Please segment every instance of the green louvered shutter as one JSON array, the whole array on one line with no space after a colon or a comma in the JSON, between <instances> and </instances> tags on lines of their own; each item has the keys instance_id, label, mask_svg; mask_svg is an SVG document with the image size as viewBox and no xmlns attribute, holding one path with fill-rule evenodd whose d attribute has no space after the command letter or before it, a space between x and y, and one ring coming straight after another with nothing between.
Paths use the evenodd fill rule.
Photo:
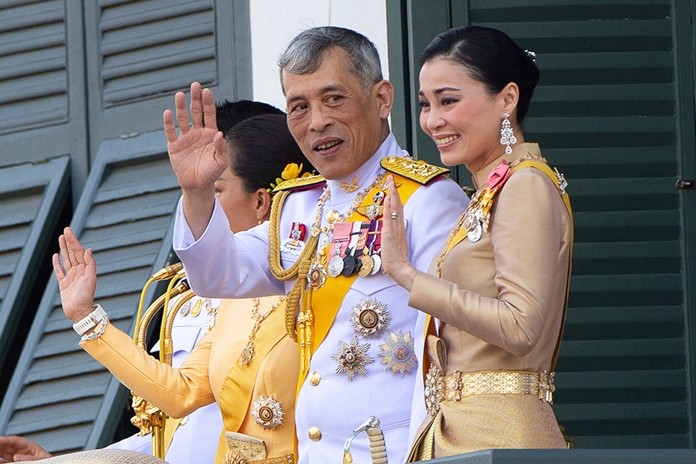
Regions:
<instances>
[{"instance_id":1,"label":"green louvered shutter","mask_svg":"<svg viewBox=\"0 0 696 464\"><path fill-rule=\"evenodd\" d=\"M95 299L106 309L112 322L122 330L131 331L142 287L152 273L166 264L171 250L172 216L180 191L166 154L160 149L162 133L153 133L124 141L117 140L104 143L74 215L71 225L85 247L92 248L97 262L98 282ZM105 445L111 442L128 393L113 376L79 347L79 338L62 312L56 281L52 278L46 288L34 322L0 409L0 433L22 435L37 441L52 453L62 453Z\"/></svg>"},{"instance_id":2,"label":"green louvered shutter","mask_svg":"<svg viewBox=\"0 0 696 464\"><path fill-rule=\"evenodd\" d=\"M539 142L548 161L566 174L575 214L575 250L568 317L557 370L557 388L554 407L560 422L577 448L693 448L694 432L691 358L696 351L690 338L696 329L686 322L696 317L693 295L694 230L686 230L686 224L694 225L694 191L674 188L679 176L694 178L693 32L689 17L693 18L695 7L687 2L603 0L572 1L471 0L464 1L406 2L407 24L411 31L408 56L410 69L410 92L397 110L417 126L417 111L412 103L418 86L414 59L434 34L453 26L475 24L499 28L514 38L523 48L535 51L542 77L525 122L525 139ZM415 132L409 136L416 153L425 159L440 160L430 141ZM468 173L459 169L459 182L468 183Z\"/></svg>"},{"instance_id":3,"label":"green louvered shutter","mask_svg":"<svg viewBox=\"0 0 696 464\"><path fill-rule=\"evenodd\" d=\"M69 161L68 156L42 162L0 168L0 372L12 372L12 366L8 359L14 362L24 340L24 335L36 309L34 305L39 301L34 294L45 285L49 256L54 235L69 199ZM9 376L0 379L0 394L4 392Z\"/></svg>"},{"instance_id":4,"label":"green louvered shutter","mask_svg":"<svg viewBox=\"0 0 696 464\"><path fill-rule=\"evenodd\" d=\"M94 154L100 141L121 136L126 137L162 128L162 110L173 107L173 92L187 89L194 80L214 90L217 100L228 99L251 98L251 70L250 35L247 0L230 2L226 0L152 0L135 2L131 0L102 0L84 3L86 23L85 27L88 81L95 84L88 87L88 96L92 110L89 122Z\"/></svg>"},{"instance_id":5,"label":"green louvered shutter","mask_svg":"<svg viewBox=\"0 0 696 464\"><path fill-rule=\"evenodd\" d=\"M73 180L79 170L84 173L85 167L80 164L86 157L87 144L86 109L83 101L75 96L84 95L84 58L81 3L64 0L40 1L15 1L0 1L0 167L70 155Z\"/></svg>"}]
</instances>

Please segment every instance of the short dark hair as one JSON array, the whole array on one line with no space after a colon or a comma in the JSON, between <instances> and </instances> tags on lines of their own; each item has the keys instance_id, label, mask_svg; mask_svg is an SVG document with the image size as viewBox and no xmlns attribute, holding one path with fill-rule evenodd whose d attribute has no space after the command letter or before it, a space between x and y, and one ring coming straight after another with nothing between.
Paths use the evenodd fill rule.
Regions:
<instances>
[{"instance_id":1,"label":"short dark hair","mask_svg":"<svg viewBox=\"0 0 696 464\"><path fill-rule=\"evenodd\" d=\"M231 158L230 169L243 180L244 189L250 193L260 188L269 188L271 183L276 181L289 163L303 164L303 172L312 172L314 168L304 155L289 131L285 115L265 114L246 119L227 130L225 137L230 149L234 154Z\"/></svg>"},{"instance_id":2,"label":"short dark hair","mask_svg":"<svg viewBox=\"0 0 696 464\"><path fill-rule=\"evenodd\" d=\"M241 100L232 102L226 100L216 104L217 128L225 134L228 129L246 119L263 114L279 114L284 115L285 113L280 109L267 103L249 100Z\"/></svg>"},{"instance_id":3,"label":"short dark hair","mask_svg":"<svg viewBox=\"0 0 696 464\"><path fill-rule=\"evenodd\" d=\"M472 78L485 84L491 93L498 93L510 82L517 83L520 93L517 109L517 121L521 124L525 117L536 85L539 79L539 70L534 62L533 55L522 49L506 34L496 29L479 26L465 26L451 29L437 35L420 55L420 66L433 59L440 57L458 64L465 68Z\"/></svg>"},{"instance_id":4,"label":"short dark hair","mask_svg":"<svg viewBox=\"0 0 696 464\"><path fill-rule=\"evenodd\" d=\"M349 68L352 74L358 79L365 90L369 90L373 85L383 79L379 54L374 44L366 36L350 29L333 26L325 26L308 29L295 36L278 60L281 76L281 84L283 71L295 74L303 75L315 72L320 66L325 54L334 47L338 47L344 50L349 57Z\"/></svg>"}]
</instances>

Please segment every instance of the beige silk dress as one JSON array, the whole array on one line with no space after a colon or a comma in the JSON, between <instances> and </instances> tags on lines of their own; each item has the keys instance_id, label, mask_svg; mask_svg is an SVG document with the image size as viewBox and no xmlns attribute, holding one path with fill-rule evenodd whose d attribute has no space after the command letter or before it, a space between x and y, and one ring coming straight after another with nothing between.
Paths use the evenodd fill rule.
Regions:
<instances>
[{"instance_id":1,"label":"beige silk dress","mask_svg":"<svg viewBox=\"0 0 696 464\"><path fill-rule=\"evenodd\" d=\"M488 230L475 242L465 239L455 246L441 262L441 279L435 276L437 260L433 263L432 274L419 272L411 290L409 304L437 318L438 335L446 347L446 362L441 366L443 373L505 370L538 372L551 371L564 320L572 241L572 222L557 187L549 177L538 169L528 167L515 171L498 192L491 213ZM459 401L445 400L440 403L440 410L423 425L422 430L432 427L429 436L434 438L433 458L492 448L564 448L566 444L550 405L530 394L484 394L464 397ZM519 158L540 156L538 144L526 143L515 147L511 155L503 155L473 175L477 190L484 185L488 176L503 159L509 162ZM429 361L439 366L441 362L435 354L434 337L430 337L426 349Z\"/></svg>"},{"instance_id":2,"label":"beige silk dress","mask_svg":"<svg viewBox=\"0 0 696 464\"><path fill-rule=\"evenodd\" d=\"M283 304L269 312L279 300L278 296L259 298L258 315L268 314L260 323L254 337L254 354L251 364L244 366L238 358L247 344L255 322L252 317L253 299L222 300L214 327L204 336L178 370L155 359L134 345L131 337L109 323L101 336L93 341L81 342L82 348L114 374L124 385L174 418L183 417L199 407L218 401L226 430L221 431L215 463L223 463L227 450L225 432L236 432L265 442L266 459L278 458L279 462L291 461L294 453L294 406L299 367L298 347L287 335L285 327L285 308ZM254 414L268 420L259 422Z\"/></svg>"}]
</instances>

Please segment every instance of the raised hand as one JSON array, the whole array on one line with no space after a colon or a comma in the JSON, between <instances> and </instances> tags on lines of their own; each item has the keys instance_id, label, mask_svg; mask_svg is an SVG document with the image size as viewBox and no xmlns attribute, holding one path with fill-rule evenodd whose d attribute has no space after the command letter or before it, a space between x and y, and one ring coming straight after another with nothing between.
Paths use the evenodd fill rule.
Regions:
<instances>
[{"instance_id":1,"label":"raised hand","mask_svg":"<svg viewBox=\"0 0 696 464\"><path fill-rule=\"evenodd\" d=\"M381 234L381 255L383 272L401 286L410 291L417 272L408 259L409 253L408 244L406 236L406 225L404 221L403 206L392 176L387 177L387 195L384 200L383 223Z\"/></svg>"},{"instance_id":2,"label":"raised hand","mask_svg":"<svg viewBox=\"0 0 696 464\"><path fill-rule=\"evenodd\" d=\"M203 89L199 82L193 82L190 89L190 122L186 106L186 95L182 92L176 92L175 97L176 120L179 131L178 137L171 110L167 109L163 114L164 127L167 140L167 147L172 166L182 189L205 190L214 189L214 183L229 164L223 141L223 134L218 131L216 123L216 109L213 95L211 89Z\"/></svg>"},{"instance_id":3,"label":"raised hand","mask_svg":"<svg viewBox=\"0 0 696 464\"><path fill-rule=\"evenodd\" d=\"M176 92L175 97L176 126L170 109L166 109L163 114L164 128L167 140L167 147L170 161L183 192L184 200L184 214L194 236L198 238L205 229L212 213L215 195L214 183L229 165L230 161L223 135L216 127L216 109L212 91L201 87L200 83L193 82L190 89L190 124L186 104L186 95L182 92ZM177 137L176 125L180 131Z\"/></svg>"},{"instance_id":4,"label":"raised hand","mask_svg":"<svg viewBox=\"0 0 696 464\"><path fill-rule=\"evenodd\" d=\"M65 315L74 322L79 321L93 311L94 298L96 286L96 263L92 255L91 249L85 250L73 233L70 228L66 228L59 238L60 255L55 253L52 258L54 273L59 285L61 301Z\"/></svg>"},{"instance_id":5,"label":"raised hand","mask_svg":"<svg viewBox=\"0 0 696 464\"><path fill-rule=\"evenodd\" d=\"M52 456L36 442L19 436L11 435L7 436L0 436L0 462L10 462L31 461L39 459L48 458Z\"/></svg>"}]
</instances>

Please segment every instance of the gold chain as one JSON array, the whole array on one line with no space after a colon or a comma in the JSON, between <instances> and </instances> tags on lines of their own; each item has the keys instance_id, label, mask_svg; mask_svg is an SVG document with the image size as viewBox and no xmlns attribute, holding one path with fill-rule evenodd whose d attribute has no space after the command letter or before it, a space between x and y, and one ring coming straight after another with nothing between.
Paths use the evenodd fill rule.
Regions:
<instances>
[{"instance_id":1,"label":"gold chain","mask_svg":"<svg viewBox=\"0 0 696 464\"><path fill-rule=\"evenodd\" d=\"M262 321L266 319L286 298L284 295L278 301L274 303L268 311L263 314L259 314L260 300L259 298L253 298L252 301L253 304L251 312L251 317L254 322L254 325L248 337L247 343L245 347L242 351L239 357L238 362L243 365L246 366L250 365L254 355L255 355L255 338Z\"/></svg>"},{"instance_id":2,"label":"gold chain","mask_svg":"<svg viewBox=\"0 0 696 464\"><path fill-rule=\"evenodd\" d=\"M454 227L451 231L445 243L442 254L438 258L436 265L436 275L439 279L443 276L441 274L442 270L442 265L445 258L449 249L450 244L459 230L462 226L464 221L465 216L468 210L468 206L467 208L460 216Z\"/></svg>"},{"instance_id":3,"label":"gold chain","mask_svg":"<svg viewBox=\"0 0 696 464\"><path fill-rule=\"evenodd\" d=\"M282 191L275 195L272 203L269 228L269 237L270 257L269 262L272 275L278 280L287 281L297 276L297 280L288 295L286 309L286 330L293 341L297 341L296 322L300 302L307 286L307 274L311 260L311 255L316 252L318 260L321 251L317 247L319 236L323 233L331 232L334 222L343 221L352 214L362 202L366 195L384 179L384 172L377 176L374 182L358 194L347 212L338 216L332 223L325 227L321 227L324 206L331 196L330 191L326 185L318 201L313 224L310 228L310 235L300 255L293 265L286 269L282 267L280 256L279 227L282 207L290 191Z\"/></svg>"}]
</instances>

